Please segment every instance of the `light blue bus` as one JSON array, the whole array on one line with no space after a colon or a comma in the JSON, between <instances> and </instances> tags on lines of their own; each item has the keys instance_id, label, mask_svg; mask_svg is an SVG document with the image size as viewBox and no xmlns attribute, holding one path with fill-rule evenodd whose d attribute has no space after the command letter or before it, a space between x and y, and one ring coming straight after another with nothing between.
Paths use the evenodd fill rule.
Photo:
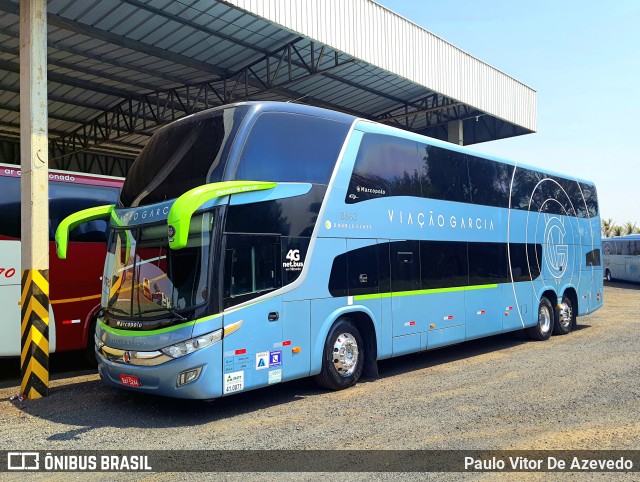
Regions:
<instances>
[{"instance_id":1,"label":"light blue bus","mask_svg":"<svg viewBox=\"0 0 640 482\"><path fill-rule=\"evenodd\" d=\"M353 386L363 374L376 374L376 360L442 347L490 335L524 329L531 338L545 341L552 334L568 334L575 325L576 316L593 312L603 304L600 226L596 190L592 183L481 155L471 150L345 114L291 103L251 102L225 106L183 118L159 130L135 161L124 184L118 204L81 211L66 219L57 232L59 256L66 256L66 232L89 219L110 217L109 249L103 279L102 309L95 336L100 378L111 386L174 397L210 399L309 376L331 390Z\"/></svg>"},{"instance_id":2,"label":"light blue bus","mask_svg":"<svg viewBox=\"0 0 640 482\"><path fill-rule=\"evenodd\" d=\"M640 235L636 234L602 239L602 246L604 265L604 277L609 281L617 280L624 281L640 282Z\"/></svg>"}]
</instances>

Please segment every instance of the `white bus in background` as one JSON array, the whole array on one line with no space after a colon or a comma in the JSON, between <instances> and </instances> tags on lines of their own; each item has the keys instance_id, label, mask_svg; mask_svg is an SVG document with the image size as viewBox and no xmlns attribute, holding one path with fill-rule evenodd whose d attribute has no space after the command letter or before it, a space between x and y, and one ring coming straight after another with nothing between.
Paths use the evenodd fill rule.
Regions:
<instances>
[{"instance_id":1,"label":"white bus in background","mask_svg":"<svg viewBox=\"0 0 640 482\"><path fill-rule=\"evenodd\" d=\"M602 244L604 259L604 276L609 281L616 280L640 282L640 235L628 235L611 238L602 238Z\"/></svg>"}]
</instances>

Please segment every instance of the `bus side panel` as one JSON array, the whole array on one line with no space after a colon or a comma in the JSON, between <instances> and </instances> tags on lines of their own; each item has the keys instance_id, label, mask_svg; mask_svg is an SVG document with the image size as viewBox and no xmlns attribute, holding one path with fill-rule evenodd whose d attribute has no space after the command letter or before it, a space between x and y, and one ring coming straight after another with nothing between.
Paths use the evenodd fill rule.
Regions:
<instances>
[{"instance_id":1,"label":"bus side panel","mask_svg":"<svg viewBox=\"0 0 640 482\"><path fill-rule=\"evenodd\" d=\"M477 290L470 290L465 292L466 321L466 339L471 339L496 334L502 332L503 327L501 309L501 300L502 294L500 284L496 288L492 288Z\"/></svg>"},{"instance_id":2,"label":"bus side panel","mask_svg":"<svg viewBox=\"0 0 640 482\"><path fill-rule=\"evenodd\" d=\"M224 314L224 326L243 320L242 325L237 332L223 338L224 363L225 368L233 364L233 372L241 377L244 391L268 385L269 381L269 374L273 352L287 350L291 353L291 348L297 344L299 340L295 338L285 345L283 337L283 305L281 296L276 296L264 300ZM229 389L229 384L225 382L223 395L234 393L236 389ZM304 343L304 335L299 342ZM277 316L271 315L277 312Z\"/></svg>"},{"instance_id":3,"label":"bus side panel","mask_svg":"<svg viewBox=\"0 0 640 482\"><path fill-rule=\"evenodd\" d=\"M538 321L535 317L537 311L536 300L534 300L534 291L531 282L522 282L510 283L501 285L502 293L502 328L504 332L512 331L531 326L532 326Z\"/></svg>"},{"instance_id":4,"label":"bus side panel","mask_svg":"<svg viewBox=\"0 0 640 482\"><path fill-rule=\"evenodd\" d=\"M0 249L0 287L0 306L4 312L0 320L0 357L19 357L21 350L21 308L20 304L21 294L21 242L16 240L2 240L2 249ZM55 353L57 346L55 318L50 304L49 309L49 353Z\"/></svg>"},{"instance_id":5,"label":"bus side panel","mask_svg":"<svg viewBox=\"0 0 640 482\"><path fill-rule=\"evenodd\" d=\"M283 342L291 342L291 345L286 345L281 348L273 348L276 352L281 349L282 376L282 380L289 380L310 375L311 359L311 341L310 337L311 303L308 299L304 301L286 302L283 303L282 323L283 327ZM292 348L300 348L300 353L294 353ZM270 369L278 369L271 365Z\"/></svg>"}]
</instances>

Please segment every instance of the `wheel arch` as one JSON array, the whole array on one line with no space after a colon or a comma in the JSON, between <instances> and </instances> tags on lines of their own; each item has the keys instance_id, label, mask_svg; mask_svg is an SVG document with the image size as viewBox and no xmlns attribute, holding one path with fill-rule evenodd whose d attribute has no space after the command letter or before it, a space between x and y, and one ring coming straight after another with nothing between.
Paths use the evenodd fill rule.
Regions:
<instances>
[{"instance_id":1,"label":"wheel arch","mask_svg":"<svg viewBox=\"0 0 640 482\"><path fill-rule=\"evenodd\" d=\"M335 310L326 318L313 343L313 351L314 355L311 362L311 376L320 373L322 366L322 356L326 339L332 326L341 318L349 318L358 329L363 339L365 351L365 363L364 372L365 376L373 376L376 374L371 374L372 367L376 364L378 348L377 345L378 341L374 315L367 307L359 305L352 305Z\"/></svg>"}]
</instances>

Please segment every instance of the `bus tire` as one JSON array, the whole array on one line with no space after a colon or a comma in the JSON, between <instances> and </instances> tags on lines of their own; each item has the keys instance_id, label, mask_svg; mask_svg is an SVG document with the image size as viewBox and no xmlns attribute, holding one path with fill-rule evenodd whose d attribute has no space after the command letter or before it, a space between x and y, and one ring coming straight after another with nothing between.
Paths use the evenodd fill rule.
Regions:
<instances>
[{"instance_id":1,"label":"bus tire","mask_svg":"<svg viewBox=\"0 0 640 482\"><path fill-rule=\"evenodd\" d=\"M610 269L607 268L605 272L605 277L608 282L611 282L612 280L611 272Z\"/></svg>"},{"instance_id":2,"label":"bus tire","mask_svg":"<svg viewBox=\"0 0 640 482\"><path fill-rule=\"evenodd\" d=\"M538 320L536 325L526 329L525 332L530 339L538 341L543 341L549 339L554 329L554 309L549 299L543 296L540 300L538 311Z\"/></svg>"},{"instance_id":3,"label":"bus tire","mask_svg":"<svg viewBox=\"0 0 640 482\"><path fill-rule=\"evenodd\" d=\"M576 317L571 298L564 295L561 302L556 311L556 322L554 325L553 333L556 335L565 335L569 333L575 325Z\"/></svg>"},{"instance_id":4,"label":"bus tire","mask_svg":"<svg viewBox=\"0 0 640 482\"><path fill-rule=\"evenodd\" d=\"M97 320L98 319L94 316L89 327L87 335L86 345L83 351L84 353L84 357L88 364L92 367L97 367L97 361L95 351L95 335Z\"/></svg>"},{"instance_id":5,"label":"bus tire","mask_svg":"<svg viewBox=\"0 0 640 482\"><path fill-rule=\"evenodd\" d=\"M334 324L328 333L323 352L322 367L321 372L315 378L316 383L325 388L332 390L340 390L348 388L356 384L362 373L365 359L364 345L362 337L357 328L349 318L339 318Z\"/></svg>"}]
</instances>

